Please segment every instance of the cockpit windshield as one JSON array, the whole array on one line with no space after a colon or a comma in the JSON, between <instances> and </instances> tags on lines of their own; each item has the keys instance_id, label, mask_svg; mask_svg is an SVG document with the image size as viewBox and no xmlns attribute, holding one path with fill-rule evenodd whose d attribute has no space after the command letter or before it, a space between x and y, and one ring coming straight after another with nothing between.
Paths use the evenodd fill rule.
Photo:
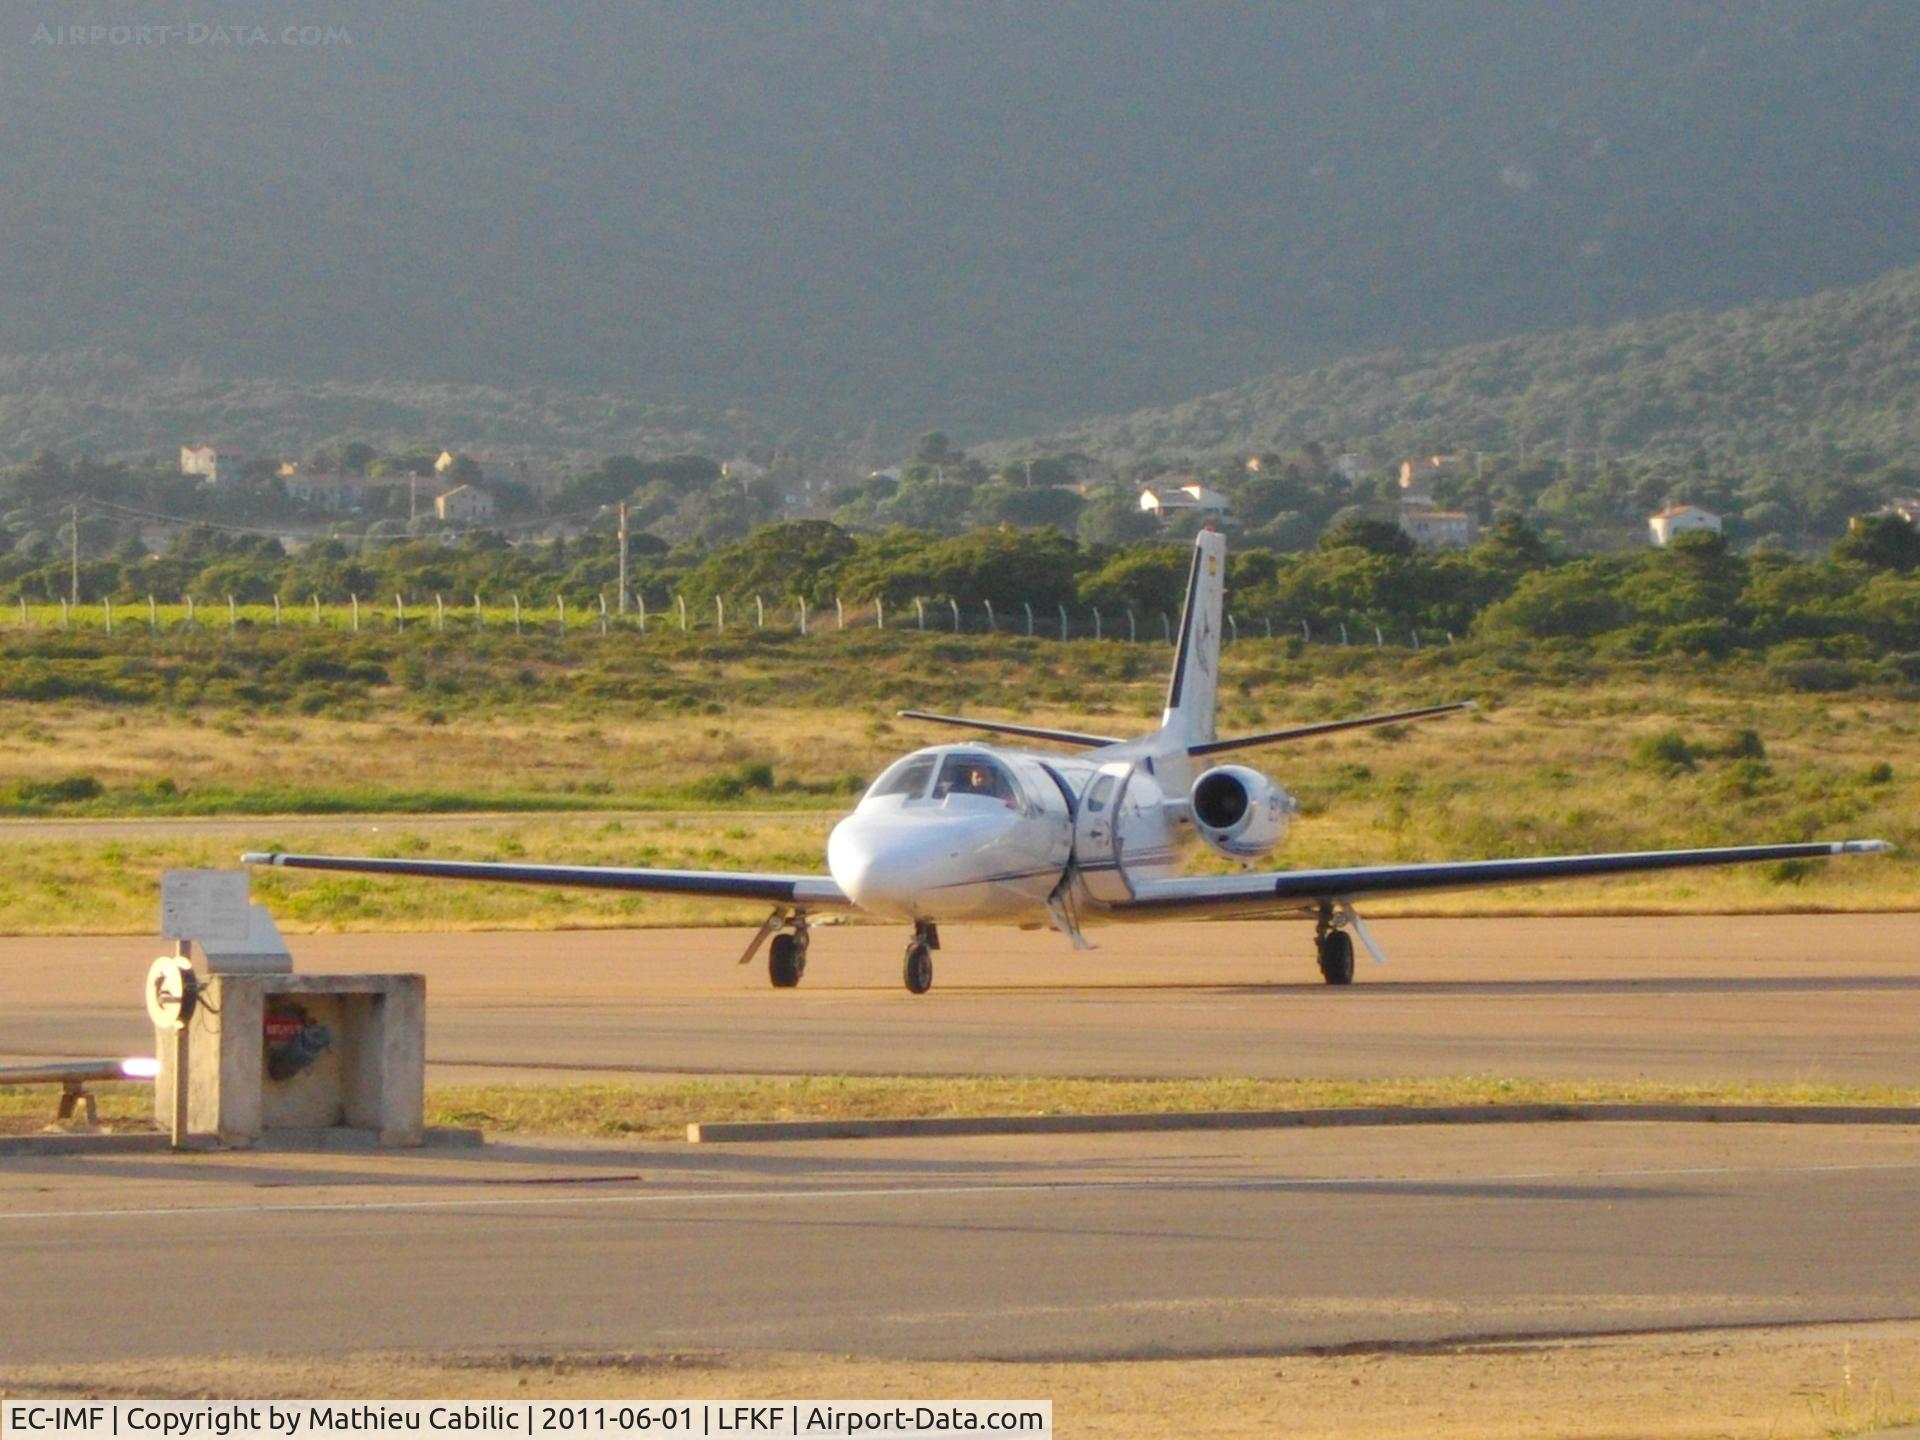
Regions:
<instances>
[{"instance_id":1,"label":"cockpit windshield","mask_svg":"<svg viewBox=\"0 0 1920 1440\"><path fill-rule=\"evenodd\" d=\"M933 776L939 756L931 755L908 756L897 762L882 774L869 790L865 798L869 800L897 795L912 801L923 797Z\"/></svg>"},{"instance_id":2,"label":"cockpit windshield","mask_svg":"<svg viewBox=\"0 0 1920 1440\"><path fill-rule=\"evenodd\" d=\"M952 795L975 795L993 798L1010 807L1017 807L1019 796L1011 776L998 761L984 754L960 753L946 755L934 788L933 799L940 800Z\"/></svg>"}]
</instances>

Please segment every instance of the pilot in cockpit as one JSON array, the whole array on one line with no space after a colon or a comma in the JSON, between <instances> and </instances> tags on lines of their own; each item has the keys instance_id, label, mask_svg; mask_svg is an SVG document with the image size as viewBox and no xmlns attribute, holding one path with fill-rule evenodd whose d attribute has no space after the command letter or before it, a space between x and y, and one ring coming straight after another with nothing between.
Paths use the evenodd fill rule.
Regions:
<instances>
[{"instance_id":1,"label":"pilot in cockpit","mask_svg":"<svg viewBox=\"0 0 1920 1440\"><path fill-rule=\"evenodd\" d=\"M998 799L1009 808L1017 808L1017 801L1010 780L999 767L977 757L956 757L944 767L934 791L934 799L943 799L951 795L976 795Z\"/></svg>"}]
</instances>

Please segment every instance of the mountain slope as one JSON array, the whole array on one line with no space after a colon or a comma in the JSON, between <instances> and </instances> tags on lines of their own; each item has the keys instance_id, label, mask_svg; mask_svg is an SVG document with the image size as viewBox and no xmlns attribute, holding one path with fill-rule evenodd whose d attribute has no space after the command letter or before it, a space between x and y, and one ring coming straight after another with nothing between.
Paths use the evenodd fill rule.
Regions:
<instances>
[{"instance_id":1,"label":"mountain slope","mask_svg":"<svg viewBox=\"0 0 1920 1440\"><path fill-rule=\"evenodd\" d=\"M1167 5L1148 0L1053 0L1043 7L923 0L765 5L582 0L544 12L493 0L445 6L279 0L21 0L0 17L0 352L31 355L97 349L234 376L564 386L719 409L734 405L819 430L922 427L999 434L1230 383L1262 370L1390 345L1439 345L1693 306L1718 307L1856 282L1913 259L1920 218L1920 7L1869 0L1604 0L1548 6L1457 0L1415 5ZM177 26L165 43L84 39L88 23ZM284 43L285 24L320 19L344 40Z\"/></svg>"},{"instance_id":2,"label":"mountain slope","mask_svg":"<svg viewBox=\"0 0 1920 1440\"><path fill-rule=\"evenodd\" d=\"M163 371L121 355L87 353L38 358L0 356L0 461L20 461L43 449L67 457L172 459L180 445L206 441L243 454L300 458L321 445L364 440L387 452L439 445L509 459L585 461L616 453L658 456L691 451L721 457L784 439L743 414L645 402L628 395L539 386L507 388L468 384L215 378L188 368Z\"/></svg>"},{"instance_id":3,"label":"mountain slope","mask_svg":"<svg viewBox=\"0 0 1920 1440\"><path fill-rule=\"evenodd\" d=\"M1169 456L1288 449L1311 441L1388 456L1452 447L1504 451L1633 453L1812 460L1853 451L1886 461L1920 457L1920 268L1907 268L1866 284L1793 301L1572 330L1419 354L1388 352L1270 376L1181 404L1088 421L1036 439L980 448L989 453L1083 450L1114 462Z\"/></svg>"}]
</instances>

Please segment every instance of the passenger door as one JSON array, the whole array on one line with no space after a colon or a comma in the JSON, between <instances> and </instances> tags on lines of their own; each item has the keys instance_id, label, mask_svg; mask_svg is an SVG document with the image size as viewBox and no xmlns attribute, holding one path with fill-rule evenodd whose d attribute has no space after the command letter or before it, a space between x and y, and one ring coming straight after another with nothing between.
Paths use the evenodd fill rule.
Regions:
<instances>
[{"instance_id":1,"label":"passenger door","mask_svg":"<svg viewBox=\"0 0 1920 1440\"><path fill-rule=\"evenodd\" d=\"M1088 894L1097 901L1115 903L1128 901L1132 896L1120 867L1119 821L1126 790L1134 768L1131 762L1116 762L1103 766L1080 797L1075 825L1074 848L1075 864Z\"/></svg>"}]
</instances>

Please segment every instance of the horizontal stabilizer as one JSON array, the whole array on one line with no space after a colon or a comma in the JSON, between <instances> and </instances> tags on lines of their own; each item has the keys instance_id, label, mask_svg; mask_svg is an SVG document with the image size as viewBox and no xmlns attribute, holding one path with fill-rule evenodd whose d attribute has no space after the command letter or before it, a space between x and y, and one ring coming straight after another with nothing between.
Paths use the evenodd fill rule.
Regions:
<instances>
[{"instance_id":1,"label":"horizontal stabilizer","mask_svg":"<svg viewBox=\"0 0 1920 1440\"><path fill-rule=\"evenodd\" d=\"M944 715L916 710L903 710L898 712L899 717L931 723L1003 734L1085 748L1098 748L1124 744L1119 738L1031 726Z\"/></svg>"},{"instance_id":2,"label":"horizontal stabilizer","mask_svg":"<svg viewBox=\"0 0 1920 1440\"><path fill-rule=\"evenodd\" d=\"M1403 711L1319 723L1277 731L1211 741L1189 746L1187 753L1193 757L1298 740L1348 730L1421 720L1474 708L1474 701L1462 701Z\"/></svg>"}]
</instances>

